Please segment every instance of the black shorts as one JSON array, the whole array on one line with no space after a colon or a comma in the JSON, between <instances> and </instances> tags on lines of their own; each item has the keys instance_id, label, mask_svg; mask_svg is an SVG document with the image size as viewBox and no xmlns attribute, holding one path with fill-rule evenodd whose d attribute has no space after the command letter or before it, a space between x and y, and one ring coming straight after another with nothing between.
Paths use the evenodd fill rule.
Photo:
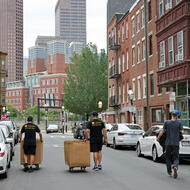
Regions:
<instances>
[{"instance_id":1,"label":"black shorts","mask_svg":"<svg viewBox=\"0 0 190 190\"><path fill-rule=\"evenodd\" d=\"M93 152L97 152L102 151L102 143L90 143L90 151Z\"/></svg>"},{"instance_id":2,"label":"black shorts","mask_svg":"<svg viewBox=\"0 0 190 190\"><path fill-rule=\"evenodd\" d=\"M23 146L25 156L26 155L35 155L36 151L36 145L24 144Z\"/></svg>"}]
</instances>

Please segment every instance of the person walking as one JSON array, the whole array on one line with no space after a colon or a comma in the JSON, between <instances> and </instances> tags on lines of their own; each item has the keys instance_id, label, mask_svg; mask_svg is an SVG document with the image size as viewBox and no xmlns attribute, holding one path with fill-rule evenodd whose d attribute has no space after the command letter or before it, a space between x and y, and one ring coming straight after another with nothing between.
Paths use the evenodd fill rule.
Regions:
<instances>
[{"instance_id":1,"label":"person walking","mask_svg":"<svg viewBox=\"0 0 190 190\"><path fill-rule=\"evenodd\" d=\"M106 144L107 140L106 130L105 127L104 122L99 119L98 118L98 114L97 112L93 112L92 115L92 119L91 121L87 123L87 128L85 132L85 137L87 141L88 139L88 135L90 130L90 151L93 152L94 165L93 170L97 171L102 169L102 153L103 135L104 137L104 144Z\"/></svg>"},{"instance_id":2,"label":"person walking","mask_svg":"<svg viewBox=\"0 0 190 190\"><path fill-rule=\"evenodd\" d=\"M43 142L42 138L42 134L38 126L34 124L33 123L33 117L31 116L29 116L27 120L29 122L23 126L20 133L20 143L22 140L22 134L25 133L24 141L23 145L24 153L24 171L27 172L25 171L33 172L33 170L32 166L34 162L34 158L36 151L36 133L38 133L40 137L40 141ZM28 165L30 165L30 168L28 168ZM29 159L29 164L28 162Z\"/></svg>"},{"instance_id":3,"label":"person walking","mask_svg":"<svg viewBox=\"0 0 190 190\"><path fill-rule=\"evenodd\" d=\"M172 118L164 123L164 126L162 130L157 138L157 141L160 141L160 139L165 132L166 134L166 139L165 143L166 147L166 161L167 171L169 176L172 176L172 168L173 170L173 177L176 178L177 178L178 175L177 170L178 172L179 158L179 147L180 137L184 132L183 127L181 123L178 119L179 112L178 110L174 110L172 113ZM173 161L173 165L172 167L172 163Z\"/></svg>"}]
</instances>

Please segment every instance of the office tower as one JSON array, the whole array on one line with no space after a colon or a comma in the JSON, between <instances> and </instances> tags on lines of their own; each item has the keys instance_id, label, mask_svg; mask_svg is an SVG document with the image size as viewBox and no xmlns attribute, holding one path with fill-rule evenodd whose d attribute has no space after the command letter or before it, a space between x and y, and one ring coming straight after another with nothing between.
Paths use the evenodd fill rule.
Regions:
<instances>
[{"instance_id":1,"label":"office tower","mask_svg":"<svg viewBox=\"0 0 190 190\"><path fill-rule=\"evenodd\" d=\"M69 43L73 41L86 43L86 0L58 0L55 10L55 35L60 37L64 40L68 41Z\"/></svg>"},{"instance_id":2,"label":"office tower","mask_svg":"<svg viewBox=\"0 0 190 190\"><path fill-rule=\"evenodd\" d=\"M7 63L8 76L7 80L8 82L22 80L23 76L23 0L7 0L8 2L8 65Z\"/></svg>"}]
</instances>

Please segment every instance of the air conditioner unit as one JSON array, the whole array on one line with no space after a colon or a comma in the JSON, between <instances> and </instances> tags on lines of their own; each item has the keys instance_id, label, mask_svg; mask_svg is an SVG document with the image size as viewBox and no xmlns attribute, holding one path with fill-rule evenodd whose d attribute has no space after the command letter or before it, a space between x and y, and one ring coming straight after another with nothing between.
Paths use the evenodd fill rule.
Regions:
<instances>
[{"instance_id":1,"label":"air conditioner unit","mask_svg":"<svg viewBox=\"0 0 190 190\"><path fill-rule=\"evenodd\" d=\"M178 54L178 60L181 60L179 61L183 60L183 54Z\"/></svg>"},{"instance_id":2,"label":"air conditioner unit","mask_svg":"<svg viewBox=\"0 0 190 190\"><path fill-rule=\"evenodd\" d=\"M176 54L175 57L175 62L178 62L178 54Z\"/></svg>"}]
</instances>

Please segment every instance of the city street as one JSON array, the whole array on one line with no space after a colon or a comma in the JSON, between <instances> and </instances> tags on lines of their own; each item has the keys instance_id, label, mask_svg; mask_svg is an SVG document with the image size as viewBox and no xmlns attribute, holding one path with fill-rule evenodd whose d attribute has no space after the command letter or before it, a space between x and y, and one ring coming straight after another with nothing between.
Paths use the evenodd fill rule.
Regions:
<instances>
[{"instance_id":1,"label":"city street","mask_svg":"<svg viewBox=\"0 0 190 190\"><path fill-rule=\"evenodd\" d=\"M85 190L89 189L94 190L100 189L101 190L131 190L144 189L148 190L151 189L158 190L162 189L173 190L188 190L190 186L189 176L190 178L190 161L184 161L180 166L179 176L176 180L167 176L165 165L164 163L154 163L150 158L138 158L135 151L127 148L123 148L119 150L104 147L103 154L103 170L96 172L91 170L91 168L87 168L86 172L81 172L76 170L72 173L69 172L67 167L64 162L64 146L63 148L64 140L73 138L69 136L64 136L61 134L50 134L48 135L44 134L44 160L40 170L32 173L24 173L19 163L19 145L16 146L16 154L13 160L11 168L8 172L8 179L0 179L0 190L32 190L36 189L43 190L61 189L70 190L78 189Z\"/></svg>"}]
</instances>

